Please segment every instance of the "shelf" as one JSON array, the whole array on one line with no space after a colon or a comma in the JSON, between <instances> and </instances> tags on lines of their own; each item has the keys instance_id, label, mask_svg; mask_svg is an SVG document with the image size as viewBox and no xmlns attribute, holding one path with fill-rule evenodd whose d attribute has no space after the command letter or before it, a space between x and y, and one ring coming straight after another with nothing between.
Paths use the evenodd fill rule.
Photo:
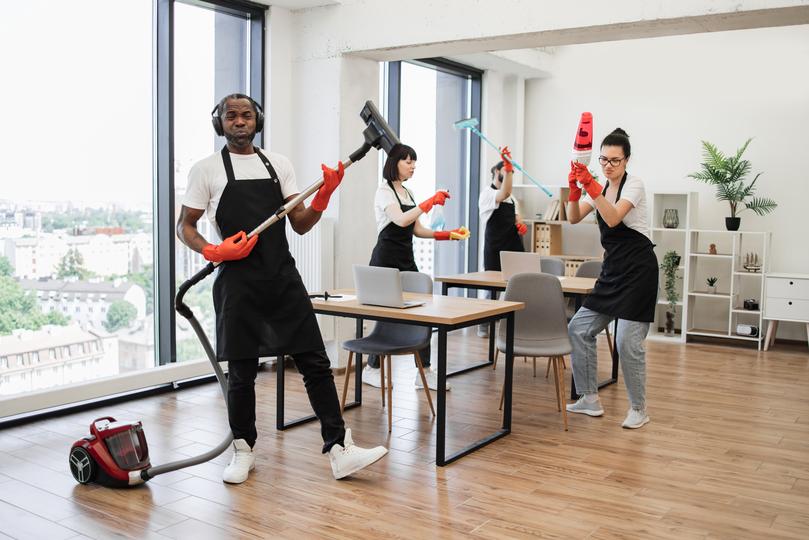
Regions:
<instances>
[{"instance_id":1,"label":"shelf","mask_svg":"<svg viewBox=\"0 0 809 540\"><path fill-rule=\"evenodd\" d=\"M748 272L744 271L746 272L734 272L734 275L747 276L756 276L760 277L764 274L761 272Z\"/></svg>"},{"instance_id":2,"label":"shelf","mask_svg":"<svg viewBox=\"0 0 809 540\"><path fill-rule=\"evenodd\" d=\"M734 313L747 314L758 315L762 314L760 310L749 310L743 309L735 308L731 310Z\"/></svg>"},{"instance_id":3,"label":"shelf","mask_svg":"<svg viewBox=\"0 0 809 540\"><path fill-rule=\"evenodd\" d=\"M725 331L719 331L703 329L694 328L687 330L686 334L691 335L695 335L713 337L735 337Z\"/></svg>"},{"instance_id":4,"label":"shelf","mask_svg":"<svg viewBox=\"0 0 809 540\"><path fill-rule=\"evenodd\" d=\"M689 256L696 257L718 258L725 259L732 259L734 255L730 254L715 254L696 252L692 252Z\"/></svg>"},{"instance_id":5,"label":"shelf","mask_svg":"<svg viewBox=\"0 0 809 540\"><path fill-rule=\"evenodd\" d=\"M731 298L731 294L716 293L712 293L697 291L688 292L689 296L693 296L713 298L721 298L727 300Z\"/></svg>"},{"instance_id":6,"label":"shelf","mask_svg":"<svg viewBox=\"0 0 809 540\"><path fill-rule=\"evenodd\" d=\"M668 301L664 300L658 300L657 304L660 305L668 305L669 303ZM679 301L675 303L675 306L681 306L683 305L683 301Z\"/></svg>"},{"instance_id":7,"label":"shelf","mask_svg":"<svg viewBox=\"0 0 809 540\"><path fill-rule=\"evenodd\" d=\"M760 235L764 235L769 233L765 232L745 231L712 230L698 229L691 229L691 232L696 233L712 233L710 234L716 233L737 234Z\"/></svg>"},{"instance_id":8,"label":"shelf","mask_svg":"<svg viewBox=\"0 0 809 540\"><path fill-rule=\"evenodd\" d=\"M683 232L687 232L686 229L677 228L671 229L673 228L652 228L651 230L654 232L663 231L680 232L685 233Z\"/></svg>"}]
</instances>

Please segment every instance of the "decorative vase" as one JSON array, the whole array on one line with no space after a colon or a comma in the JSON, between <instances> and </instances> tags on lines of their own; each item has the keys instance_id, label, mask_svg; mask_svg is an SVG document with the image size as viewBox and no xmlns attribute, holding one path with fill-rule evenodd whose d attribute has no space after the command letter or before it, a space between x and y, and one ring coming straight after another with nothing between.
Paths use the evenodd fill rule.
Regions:
<instances>
[{"instance_id":1,"label":"decorative vase","mask_svg":"<svg viewBox=\"0 0 809 540\"><path fill-rule=\"evenodd\" d=\"M708 286L708 292L711 294L716 294L716 287L715 285L713 286Z\"/></svg>"},{"instance_id":2,"label":"decorative vase","mask_svg":"<svg viewBox=\"0 0 809 540\"><path fill-rule=\"evenodd\" d=\"M670 337L674 337L674 329L675 325L674 316L675 314L671 311L666 310L666 314L665 331L665 336Z\"/></svg>"},{"instance_id":3,"label":"decorative vase","mask_svg":"<svg viewBox=\"0 0 809 540\"><path fill-rule=\"evenodd\" d=\"M679 225L678 209L664 209L663 222L663 228L676 229Z\"/></svg>"},{"instance_id":4,"label":"decorative vase","mask_svg":"<svg viewBox=\"0 0 809 540\"><path fill-rule=\"evenodd\" d=\"M740 224L740 217L726 217L725 219L726 225L726 229L729 231L738 231Z\"/></svg>"}]
</instances>

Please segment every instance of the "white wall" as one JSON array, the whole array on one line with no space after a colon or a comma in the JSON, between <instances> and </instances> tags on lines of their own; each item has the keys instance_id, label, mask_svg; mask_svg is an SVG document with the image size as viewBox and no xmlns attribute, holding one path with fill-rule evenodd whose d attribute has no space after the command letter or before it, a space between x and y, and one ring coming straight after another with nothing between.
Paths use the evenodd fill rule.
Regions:
<instances>
[{"instance_id":1,"label":"white wall","mask_svg":"<svg viewBox=\"0 0 809 540\"><path fill-rule=\"evenodd\" d=\"M809 26L793 26L561 47L556 49L552 78L528 82L526 92L526 140L528 171L537 171L541 178L566 179L571 142L580 113L586 110L594 113L595 138L599 141L617 125L629 132L633 146L629 170L645 180L648 191L691 190L699 192L698 228L723 229L728 204L715 201L713 189L685 177L698 170L701 159L701 138L712 142L727 153L733 152L749 137L755 137L745 155L751 161L754 172L764 171L757 184L757 195L773 197L780 205L772 215L760 217L748 211L741 214L741 230L773 232L772 271L809 273L809 247L803 222L804 196L809 184L802 157L809 147L809 69ZM803 339L803 330L783 324L778 336Z\"/></svg>"}]
</instances>

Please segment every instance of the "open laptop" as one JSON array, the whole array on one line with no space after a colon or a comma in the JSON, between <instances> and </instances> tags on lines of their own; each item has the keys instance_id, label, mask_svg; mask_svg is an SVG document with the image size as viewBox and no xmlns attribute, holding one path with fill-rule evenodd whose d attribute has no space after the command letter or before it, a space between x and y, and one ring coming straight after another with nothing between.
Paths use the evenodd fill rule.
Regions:
<instances>
[{"instance_id":1,"label":"open laptop","mask_svg":"<svg viewBox=\"0 0 809 540\"><path fill-rule=\"evenodd\" d=\"M507 281L515 275L522 273L541 273L541 258L540 254L532 252L523 252L501 251L500 256L501 267L504 281Z\"/></svg>"},{"instance_id":2,"label":"open laptop","mask_svg":"<svg viewBox=\"0 0 809 540\"><path fill-rule=\"evenodd\" d=\"M355 286L358 300L360 304L381 306L404 309L424 305L425 301L404 301L403 292L399 269L360 265L354 265L353 269Z\"/></svg>"}]
</instances>

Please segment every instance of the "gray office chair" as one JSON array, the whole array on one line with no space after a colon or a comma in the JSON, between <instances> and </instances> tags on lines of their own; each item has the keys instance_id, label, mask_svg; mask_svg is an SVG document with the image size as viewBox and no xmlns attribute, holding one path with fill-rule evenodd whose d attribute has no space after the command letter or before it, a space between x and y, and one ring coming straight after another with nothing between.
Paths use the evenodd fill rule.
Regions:
<instances>
[{"instance_id":1,"label":"gray office chair","mask_svg":"<svg viewBox=\"0 0 809 540\"><path fill-rule=\"evenodd\" d=\"M388 431L391 432L392 420L392 376L391 359L392 355L413 354L415 359L432 415L436 416L419 352L430 344L431 328L427 326L420 326L382 322L377 322L371 333L367 337L345 341L342 345L349 353L340 405L342 411L345 405L352 369L354 354L376 355L380 356L380 369L382 400L383 408L386 402L385 395L387 390ZM433 294L433 282L429 275L417 272L401 272L402 286L404 292Z\"/></svg>"},{"instance_id":2,"label":"gray office chair","mask_svg":"<svg viewBox=\"0 0 809 540\"><path fill-rule=\"evenodd\" d=\"M564 262L562 259L554 257L548 257L542 256L540 263L542 273L550 274L556 276L565 276L565 267Z\"/></svg>"},{"instance_id":3,"label":"gray office chair","mask_svg":"<svg viewBox=\"0 0 809 540\"><path fill-rule=\"evenodd\" d=\"M602 261L596 260L590 260L582 263L578 268L575 275L577 277L583 277L597 279L600 275L602 267ZM575 315L576 309L574 300L569 298L566 308L568 321ZM609 327L606 327L605 330L608 347L612 357L614 345L610 332ZM549 367L546 371L546 379L548 376Z\"/></svg>"},{"instance_id":4,"label":"gray office chair","mask_svg":"<svg viewBox=\"0 0 809 540\"><path fill-rule=\"evenodd\" d=\"M560 282L556 277L545 273L527 273L516 275L509 280L503 300L525 302L525 309L515 313L513 356L548 357L554 368L555 384L558 410L563 414L564 430L568 430L565 400L566 391L563 373L564 357L572 352L572 346L569 338L565 313L565 302ZM506 352L506 326L501 324L497 335L496 346L499 351ZM502 410L504 394L501 390L500 406Z\"/></svg>"}]
</instances>

